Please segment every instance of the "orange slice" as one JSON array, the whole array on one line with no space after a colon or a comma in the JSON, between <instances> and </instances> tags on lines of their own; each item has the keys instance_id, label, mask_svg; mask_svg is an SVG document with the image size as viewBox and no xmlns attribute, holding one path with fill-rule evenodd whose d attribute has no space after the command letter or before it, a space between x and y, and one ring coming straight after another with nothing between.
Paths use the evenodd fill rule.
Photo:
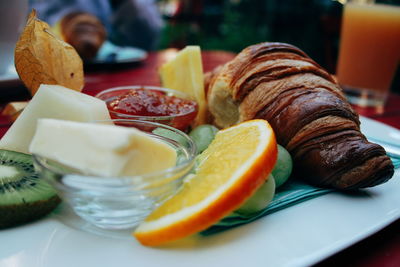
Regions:
<instances>
[{"instance_id":1,"label":"orange slice","mask_svg":"<svg viewBox=\"0 0 400 267\"><path fill-rule=\"evenodd\" d=\"M210 145L200 156L200 162L195 174L185 181L181 189L160 206L142 223L138 227L133 234L143 245L156 246L185 237L205 229L212 225L242 205L265 181L268 175L272 170L277 158L277 145L274 132L266 120L251 120L220 131Z\"/></svg>"}]
</instances>

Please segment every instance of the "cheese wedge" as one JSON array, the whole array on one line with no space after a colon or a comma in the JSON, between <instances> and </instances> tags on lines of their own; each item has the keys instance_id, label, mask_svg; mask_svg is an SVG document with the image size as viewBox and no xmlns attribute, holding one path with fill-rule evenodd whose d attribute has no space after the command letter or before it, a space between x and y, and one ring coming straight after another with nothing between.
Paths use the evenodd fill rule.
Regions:
<instances>
[{"instance_id":1,"label":"cheese wedge","mask_svg":"<svg viewBox=\"0 0 400 267\"><path fill-rule=\"evenodd\" d=\"M138 175L155 172L175 166L177 154L175 150L166 143L154 138L135 128L129 127L116 126L112 124L90 123L68 121L53 119L39 119L36 132L29 148L30 152L58 162L78 170L85 174L112 177Z\"/></svg>"},{"instance_id":2,"label":"cheese wedge","mask_svg":"<svg viewBox=\"0 0 400 267\"><path fill-rule=\"evenodd\" d=\"M44 85L42 84L27 106L24 109L0 141L0 148L16 151L24 153L29 153L28 148L36 129L36 123L39 118L54 118L75 121L109 120L110 118L108 110L104 101L88 95L57 85Z\"/></svg>"},{"instance_id":3,"label":"cheese wedge","mask_svg":"<svg viewBox=\"0 0 400 267\"><path fill-rule=\"evenodd\" d=\"M183 92L187 94L195 100L197 101L199 108L198 114L196 118L195 125L205 124L207 109L204 88L203 71L200 47L198 46L188 46L180 51L173 59L161 66L159 72L161 80L162 86L168 88Z\"/></svg>"}]
</instances>

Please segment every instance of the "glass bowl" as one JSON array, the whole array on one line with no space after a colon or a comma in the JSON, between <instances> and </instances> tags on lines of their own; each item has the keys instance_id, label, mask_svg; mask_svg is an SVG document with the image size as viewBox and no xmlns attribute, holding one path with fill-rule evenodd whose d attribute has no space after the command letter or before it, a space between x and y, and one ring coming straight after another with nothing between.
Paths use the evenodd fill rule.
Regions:
<instances>
[{"instance_id":1,"label":"glass bowl","mask_svg":"<svg viewBox=\"0 0 400 267\"><path fill-rule=\"evenodd\" d=\"M156 122L171 126L175 128L179 129L183 131L187 130L190 125L196 117L198 110L198 104L185 93L174 90L171 89L153 86L125 86L121 87L116 87L105 90L94 96L106 102L110 115L112 119L130 119ZM141 89L154 91L167 96L173 96L187 100L194 101L196 105L188 109L187 111L174 115L157 116L131 115L115 111L110 108L110 104L116 99L121 96L124 95L133 90L138 90L136 89Z\"/></svg>"},{"instance_id":2,"label":"glass bowl","mask_svg":"<svg viewBox=\"0 0 400 267\"><path fill-rule=\"evenodd\" d=\"M59 195L72 209L79 217L93 225L105 229L128 229L134 227L150 214L153 209L168 197L175 193L182 183L185 175L189 173L193 166L196 153L195 143L184 133L172 127L152 122L132 120L111 120L117 125L145 129L146 134L169 144L177 151L177 162L175 166L158 172L138 176L120 177L99 177L82 174L58 163L35 154L33 156L35 167L41 176L53 186ZM98 121L94 123L110 123L110 121Z\"/></svg>"}]
</instances>

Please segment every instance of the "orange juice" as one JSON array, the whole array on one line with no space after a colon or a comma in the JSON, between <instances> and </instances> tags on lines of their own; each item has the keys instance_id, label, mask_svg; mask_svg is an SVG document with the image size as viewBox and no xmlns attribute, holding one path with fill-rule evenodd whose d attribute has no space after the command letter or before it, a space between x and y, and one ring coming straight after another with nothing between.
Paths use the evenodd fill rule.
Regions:
<instances>
[{"instance_id":1,"label":"orange juice","mask_svg":"<svg viewBox=\"0 0 400 267\"><path fill-rule=\"evenodd\" d=\"M368 94L374 94L381 98L383 101L388 92L397 67L400 59L400 7L378 4L369 5L365 4L348 3L345 7L343 16L341 38L337 75L339 81L345 90L349 88L368 90Z\"/></svg>"}]
</instances>

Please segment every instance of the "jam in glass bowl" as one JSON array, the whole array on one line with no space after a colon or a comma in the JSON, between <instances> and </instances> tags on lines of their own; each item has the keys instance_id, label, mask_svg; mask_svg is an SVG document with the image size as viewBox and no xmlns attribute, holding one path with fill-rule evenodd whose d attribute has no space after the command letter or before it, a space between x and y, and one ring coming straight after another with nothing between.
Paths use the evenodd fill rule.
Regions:
<instances>
[{"instance_id":1,"label":"jam in glass bowl","mask_svg":"<svg viewBox=\"0 0 400 267\"><path fill-rule=\"evenodd\" d=\"M130 119L155 122L165 124L186 132L196 117L198 111L198 107L197 103L184 93L170 89L152 86L125 86L123 87L117 87L105 90L96 95L96 97L105 101L110 114L111 118L116 119Z\"/></svg>"}]
</instances>

